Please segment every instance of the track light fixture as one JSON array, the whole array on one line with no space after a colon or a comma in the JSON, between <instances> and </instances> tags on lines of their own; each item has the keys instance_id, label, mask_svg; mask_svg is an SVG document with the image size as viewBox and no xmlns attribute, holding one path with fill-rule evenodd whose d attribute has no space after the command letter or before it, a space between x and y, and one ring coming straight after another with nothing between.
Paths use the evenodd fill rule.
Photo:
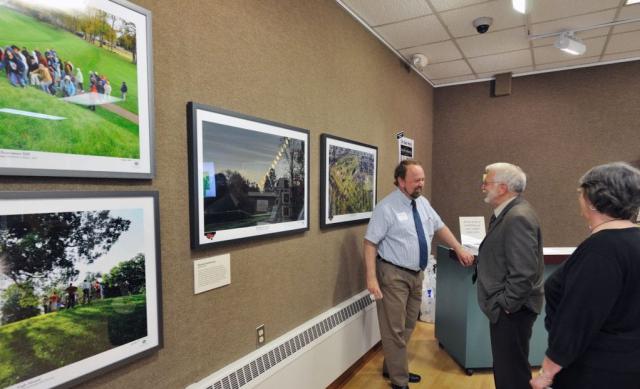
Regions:
<instances>
[{"instance_id":1,"label":"track light fixture","mask_svg":"<svg viewBox=\"0 0 640 389\"><path fill-rule=\"evenodd\" d=\"M586 50L586 46L581 40L576 37L572 31L565 31L560 34L556 40L554 44L555 47L567 53L574 55L580 55L584 54Z\"/></svg>"}]
</instances>

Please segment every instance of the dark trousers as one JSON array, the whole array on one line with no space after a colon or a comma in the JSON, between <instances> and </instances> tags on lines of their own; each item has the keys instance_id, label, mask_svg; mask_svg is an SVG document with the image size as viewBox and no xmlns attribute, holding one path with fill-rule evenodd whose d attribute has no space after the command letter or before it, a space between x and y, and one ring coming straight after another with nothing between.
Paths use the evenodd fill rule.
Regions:
<instances>
[{"instance_id":1,"label":"dark trousers","mask_svg":"<svg viewBox=\"0 0 640 389\"><path fill-rule=\"evenodd\" d=\"M523 307L519 312L508 314L502 310L496 323L490 323L490 332L493 361L494 380L496 389L530 389L531 369L528 360L530 339L532 334L532 330L537 314Z\"/></svg>"}]
</instances>

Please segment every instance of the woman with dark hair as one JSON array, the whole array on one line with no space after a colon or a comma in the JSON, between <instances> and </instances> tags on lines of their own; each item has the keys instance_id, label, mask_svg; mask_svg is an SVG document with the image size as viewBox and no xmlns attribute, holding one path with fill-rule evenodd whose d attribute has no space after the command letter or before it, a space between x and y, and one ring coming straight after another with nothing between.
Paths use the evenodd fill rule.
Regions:
<instances>
[{"instance_id":1,"label":"woman with dark hair","mask_svg":"<svg viewBox=\"0 0 640 389\"><path fill-rule=\"evenodd\" d=\"M548 332L548 346L540 374L530 381L534 389L552 387L556 389L577 388L584 389L595 388L638 389L640 385L640 229L634 224L640 207L640 171L625 163L618 162L597 166L588 171L579 181L578 198L581 212L591 231L591 235L579 245L573 254L545 282L546 312L545 326Z\"/></svg>"}]
</instances>

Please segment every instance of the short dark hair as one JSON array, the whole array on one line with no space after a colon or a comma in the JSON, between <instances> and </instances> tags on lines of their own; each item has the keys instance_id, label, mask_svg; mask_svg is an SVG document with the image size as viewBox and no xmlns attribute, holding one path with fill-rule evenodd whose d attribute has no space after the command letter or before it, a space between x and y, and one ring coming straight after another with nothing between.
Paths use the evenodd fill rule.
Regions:
<instances>
[{"instance_id":1,"label":"short dark hair","mask_svg":"<svg viewBox=\"0 0 640 389\"><path fill-rule=\"evenodd\" d=\"M420 162L416 160L411 159L407 159L402 161L396 166L394 173L394 185L398 186L398 179L399 177L403 179L405 179L407 170L407 167L413 165L421 166Z\"/></svg>"},{"instance_id":2,"label":"short dark hair","mask_svg":"<svg viewBox=\"0 0 640 389\"><path fill-rule=\"evenodd\" d=\"M582 176L579 181L579 186L582 190L585 197L596 209L599 212L607 215L613 218L629 220L635 221L637 217L640 206L640 170L639 170L624 162L615 162L594 167Z\"/></svg>"}]
</instances>

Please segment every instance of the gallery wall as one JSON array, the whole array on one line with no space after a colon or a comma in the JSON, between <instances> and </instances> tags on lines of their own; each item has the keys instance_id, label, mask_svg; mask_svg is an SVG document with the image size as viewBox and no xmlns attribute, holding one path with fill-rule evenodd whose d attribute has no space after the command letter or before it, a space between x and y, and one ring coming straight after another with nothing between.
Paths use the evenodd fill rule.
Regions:
<instances>
[{"instance_id":1,"label":"gallery wall","mask_svg":"<svg viewBox=\"0 0 640 389\"><path fill-rule=\"evenodd\" d=\"M151 11L153 27L153 55L155 114L155 179L141 180L0 177L1 190L130 191L159 190L162 269L162 320L165 344L159 352L100 376L81 386L96 388L127 387L150 388L180 388L198 380L255 349L255 328L264 323L268 342L364 289L361 246L366 225L319 230L320 135L325 132L378 147L378 200L392 190L393 168L397 160L395 133L402 130L416 142L416 157L424 162L430 180L431 162L433 90L427 82L405 69L398 59L332 0L201 1L135 0L136 4ZM190 250L187 126L186 105L189 100L310 130L310 231L282 237L243 241L197 251ZM195 296L193 292L193 260L226 253L231 253L231 285Z\"/></svg>"},{"instance_id":2,"label":"gallery wall","mask_svg":"<svg viewBox=\"0 0 640 389\"><path fill-rule=\"evenodd\" d=\"M435 91L432 195L435 206L458 236L458 216L485 216L487 224L491 209L483 201L480 185L485 166L500 160L520 165L529 177L525 196L535 207L541 219L544 242L545 246L575 246L587 236L588 230L578 211L576 192L578 178L593 166L612 161L637 161L640 157L637 138L640 125L640 112L637 108L640 80L637 76L640 64L632 62L513 78L511 96L490 98L490 82L439 88Z\"/></svg>"}]
</instances>

